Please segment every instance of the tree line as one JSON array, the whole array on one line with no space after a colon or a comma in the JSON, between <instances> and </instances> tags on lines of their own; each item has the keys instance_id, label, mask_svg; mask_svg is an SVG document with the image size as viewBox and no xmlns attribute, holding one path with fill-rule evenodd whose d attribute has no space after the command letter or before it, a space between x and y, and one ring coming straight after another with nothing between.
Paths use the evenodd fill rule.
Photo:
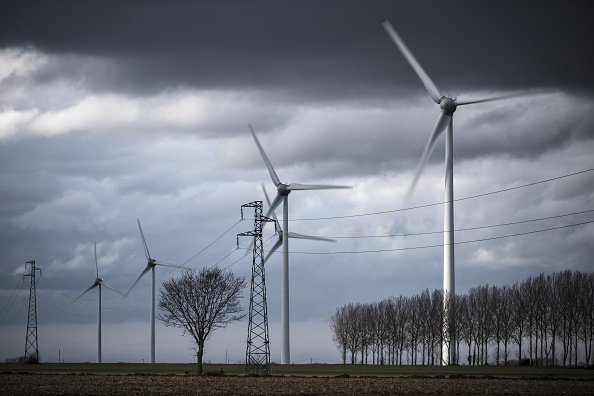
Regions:
<instances>
[{"instance_id":1,"label":"tree line","mask_svg":"<svg viewBox=\"0 0 594 396\"><path fill-rule=\"evenodd\" d=\"M567 270L547 275L541 274L510 286L481 285L445 301L442 290L424 291L411 297L399 296L372 303L351 303L338 308L330 319L332 338L340 353L343 363L359 364L422 365L441 365L442 343L448 351L452 341L456 343L454 363L471 365L502 364L515 364L577 366L593 364L592 349L594 342L594 274ZM444 309L453 309L454 324L443 325Z\"/></svg>"}]
</instances>

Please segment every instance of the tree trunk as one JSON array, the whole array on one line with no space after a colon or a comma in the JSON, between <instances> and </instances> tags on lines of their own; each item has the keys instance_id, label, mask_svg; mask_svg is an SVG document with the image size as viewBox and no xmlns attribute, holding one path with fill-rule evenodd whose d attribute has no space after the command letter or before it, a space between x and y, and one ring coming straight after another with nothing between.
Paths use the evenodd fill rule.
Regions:
<instances>
[{"instance_id":1,"label":"tree trunk","mask_svg":"<svg viewBox=\"0 0 594 396\"><path fill-rule=\"evenodd\" d=\"M204 342L202 341L198 344L197 357L197 375L201 375L203 371L203 358Z\"/></svg>"}]
</instances>

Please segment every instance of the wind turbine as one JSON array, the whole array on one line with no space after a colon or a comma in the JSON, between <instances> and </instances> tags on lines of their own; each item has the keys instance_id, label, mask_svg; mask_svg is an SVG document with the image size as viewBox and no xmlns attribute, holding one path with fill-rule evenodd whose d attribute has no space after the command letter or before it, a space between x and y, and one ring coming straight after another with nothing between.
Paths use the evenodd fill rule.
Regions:
<instances>
[{"instance_id":1,"label":"wind turbine","mask_svg":"<svg viewBox=\"0 0 594 396\"><path fill-rule=\"evenodd\" d=\"M127 292L126 297L145 274L150 271L152 280L151 287L151 297L150 320L151 331L150 336L150 340L151 344L150 349L150 363L155 363L155 267L158 265L175 268L188 269L187 267L180 266L162 261L151 257L146 243L139 219L137 219L138 226L143 244L147 260L147 264L146 266L137 279Z\"/></svg>"},{"instance_id":2,"label":"wind turbine","mask_svg":"<svg viewBox=\"0 0 594 396\"><path fill-rule=\"evenodd\" d=\"M101 341L102 340L101 331L102 322L101 315L101 303L102 299L101 294L101 287L104 286L124 296L124 293L114 288L109 285L101 278L99 278L96 246L95 242L94 247L95 278L94 283L89 287L75 299L74 298L73 303L78 300L84 295L91 290L97 287L98 289L98 308L97 331L98 340L97 347L97 363L101 363L102 359L101 354L101 348L102 350Z\"/></svg>"},{"instance_id":3,"label":"wind turbine","mask_svg":"<svg viewBox=\"0 0 594 396\"><path fill-rule=\"evenodd\" d=\"M273 253L281 246L284 238L283 231L281 227L274 211L273 210L270 214L274 220L275 230L278 236L278 240L269 251L264 259L264 263L268 260ZM288 232L287 235L288 238L300 239L321 241L330 242L336 242L336 240L334 239L322 237L306 235L293 232ZM262 189L264 193L267 203L270 208L271 202L265 188L262 183Z\"/></svg>"},{"instance_id":4,"label":"wind turbine","mask_svg":"<svg viewBox=\"0 0 594 396\"><path fill-rule=\"evenodd\" d=\"M386 20L383 25L388 34L421 80L434 102L440 106L441 113L425 147L420 160L412 183L408 191L407 198L411 195L431 155L439 136L446 130L445 161L445 194L444 219L444 329L453 330L454 311L452 303L455 292L454 261L454 217L453 194L453 115L458 106L497 100L506 98L534 93L525 91L512 91L473 96L467 95L461 95L455 98L447 97L441 93L388 21ZM451 349L448 350L448 341L444 339L442 347L442 364L446 365L455 362L456 350L455 334L449 331L450 337ZM450 304L447 303L451 297Z\"/></svg>"},{"instance_id":5,"label":"wind turbine","mask_svg":"<svg viewBox=\"0 0 594 396\"><path fill-rule=\"evenodd\" d=\"M293 183L287 184L281 182L274 169L269 159L261 145L251 125L248 126L259 151L266 165L272 180L277 188L277 194L270 207L266 216L268 216L283 202L283 221L282 230L288 234L288 196L292 191L303 190L338 189L352 188L348 186L324 185L316 185ZM289 325L289 277L288 238L283 237L281 241L282 247L282 269L281 308L281 364L290 364Z\"/></svg>"}]
</instances>

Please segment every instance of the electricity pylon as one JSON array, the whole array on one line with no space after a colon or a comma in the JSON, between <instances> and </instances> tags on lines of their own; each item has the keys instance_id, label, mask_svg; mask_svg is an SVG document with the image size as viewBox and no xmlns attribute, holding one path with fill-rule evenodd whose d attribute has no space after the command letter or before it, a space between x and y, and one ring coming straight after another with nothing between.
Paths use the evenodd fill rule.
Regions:
<instances>
[{"instance_id":1,"label":"electricity pylon","mask_svg":"<svg viewBox=\"0 0 594 396\"><path fill-rule=\"evenodd\" d=\"M37 332L36 294L36 271L40 271L40 277L41 275L41 269L36 267L35 259L25 263L25 269L29 263L30 267L30 273L23 275L31 277L30 287L29 305L27 327L25 353L25 363L39 363L38 341Z\"/></svg>"},{"instance_id":2,"label":"electricity pylon","mask_svg":"<svg viewBox=\"0 0 594 396\"><path fill-rule=\"evenodd\" d=\"M262 233L263 223L268 222L273 222L274 220L262 215L262 201L255 201L241 206L241 215L243 220L243 207L251 207L255 208L255 215L254 230L238 234L237 237L238 241L240 236L249 236L253 237L253 259L250 295L249 318L246 357L246 374L270 375L270 354L266 294Z\"/></svg>"}]
</instances>

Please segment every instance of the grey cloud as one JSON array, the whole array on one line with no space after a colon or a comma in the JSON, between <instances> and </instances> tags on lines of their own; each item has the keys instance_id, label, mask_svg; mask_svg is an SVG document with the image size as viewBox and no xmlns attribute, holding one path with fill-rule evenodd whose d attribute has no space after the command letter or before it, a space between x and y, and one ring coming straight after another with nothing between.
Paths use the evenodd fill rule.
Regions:
<instances>
[{"instance_id":1,"label":"grey cloud","mask_svg":"<svg viewBox=\"0 0 594 396\"><path fill-rule=\"evenodd\" d=\"M444 89L522 88L561 85L573 90L593 89L587 77L594 63L594 57L579 44L581 38L591 36L592 28L577 5L554 2L545 6L538 2L483 4L459 2L452 7L441 2L428 2L421 11L413 5L383 1L370 4L355 2L268 2L232 2L120 3L82 4L67 1L45 4L22 2L11 3L0 24L0 46L32 45L50 53L62 54L79 53L87 56L111 59L115 67L115 75L99 74L98 79L112 90L159 91L171 86L191 86L205 88L236 87L270 89L290 88L290 95L308 99L389 96L391 86L418 89L421 85L381 28L381 21L390 19L437 84ZM417 34L419 25L423 27L423 34Z\"/></svg>"}]
</instances>

